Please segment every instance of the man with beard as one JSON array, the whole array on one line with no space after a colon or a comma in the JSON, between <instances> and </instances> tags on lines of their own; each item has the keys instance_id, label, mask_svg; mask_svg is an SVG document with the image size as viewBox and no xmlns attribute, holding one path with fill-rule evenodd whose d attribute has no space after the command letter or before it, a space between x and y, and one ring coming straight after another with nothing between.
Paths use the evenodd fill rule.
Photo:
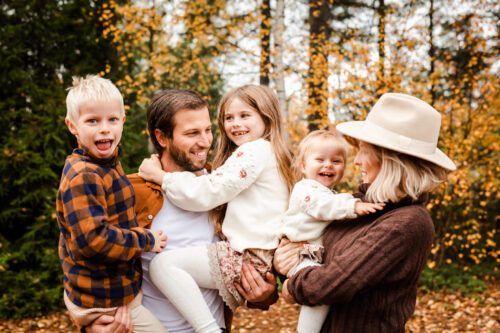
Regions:
<instances>
[{"instance_id":1,"label":"man with beard","mask_svg":"<svg viewBox=\"0 0 500 333\"><path fill-rule=\"evenodd\" d=\"M206 101L194 91L185 90L165 90L154 96L147 110L148 131L153 144L160 157L162 167L166 172L187 171L200 175L206 173L207 155L212 143L212 126ZM128 176L134 188L136 199L135 211L139 225L154 230L161 229L168 238L166 250L203 245L218 241L218 237L214 235L214 227L206 212L189 212L176 207L164 196L159 185L145 181L136 174ZM142 288L144 296L142 304L155 315L169 332L174 333L194 332L187 321L154 285L149 276L148 268L154 254L148 252L142 256L143 279ZM252 293L245 295L249 306L265 309L277 299L274 276L270 274L264 280L253 267L247 266L243 276L252 287ZM219 326L231 328L232 313L225 307L216 289L200 289ZM95 324L92 331L97 332L112 326L116 329L127 331L128 324L120 324L115 316L115 322L107 325ZM121 318L127 318L121 312Z\"/></svg>"}]
</instances>

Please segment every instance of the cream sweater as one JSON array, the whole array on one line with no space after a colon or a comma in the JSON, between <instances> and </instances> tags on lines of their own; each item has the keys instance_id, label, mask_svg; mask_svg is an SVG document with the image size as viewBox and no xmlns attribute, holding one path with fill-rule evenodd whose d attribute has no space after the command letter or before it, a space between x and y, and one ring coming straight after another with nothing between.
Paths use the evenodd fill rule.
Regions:
<instances>
[{"instance_id":1,"label":"cream sweater","mask_svg":"<svg viewBox=\"0 0 500 333\"><path fill-rule=\"evenodd\" d=\"M318 243L326 226L334 220L358 217L354 212L355 202L360 200L355 198L350 194L344 193L338 194L316 181L311 179L303 179L295 184L290 199L289 207L283 217L282 232L280 233L293 242L306 241L313 243Z\"/></svg>"},{"instance_id":2,"label":"cream sweater","mask_svg":"<svg viewBox=\"0 0 500 333\"><path fill-rule=\"evenodd\" d=\"M163 179L162 187L170 201L177 206L185 210L202 212L209 210L228 202L225 218L222 227L222 231L233 249L240 252L248 248L273 249L278 246L279 236L279 222L287 207L289 193L285 182L279 172L276 159L269 142L263 139L259 139L239 146L222 166L207 175L196 177L190 172L166 173Z\"/></svg>"}]
</instances>

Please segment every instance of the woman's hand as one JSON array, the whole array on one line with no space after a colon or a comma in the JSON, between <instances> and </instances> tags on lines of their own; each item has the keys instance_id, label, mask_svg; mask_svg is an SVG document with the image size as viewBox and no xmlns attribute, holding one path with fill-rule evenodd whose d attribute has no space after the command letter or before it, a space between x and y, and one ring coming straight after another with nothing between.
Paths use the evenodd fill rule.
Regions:
<instances>
[{"instance_id":1,"label":"woman's hand","mask_svg":"<svg viewBox=\"0 0 500 333\"><path fill-rule=\"evenodd\" d=\"M248 264L243 264L242 271L241 280L241 284L235 284L235 287L242 296L249 302L253 303L257 303L262 302L268 300L271 295L275 292L276 286L276 281L274 275L268 272L266 275L266 280L264 280L254 267Z\"/></svg>"},{"instance_id":2,"label":"woman's hand","mask_svg":"<svg viewBox=\"0 0 500 333\"><path fill-rule=\"evenodd\" d=\"M281 274L286 276L291 269L298 263L299 259L298 253L303 247L304 242L292 242L286 238L283 238L275 252L274 256L273 265L277 272Z\"/></svg>"},{"instance_id":3,"label":"woman's hand","mask_svg":"<svg viewBox=\"0 0 500 333\"><path fill-rule=\"evenodd\" d=\"M293 304L296 303L295 299L292 297L288 290L288 284L289 280L287 279L286 279L283 284L281 295L286 302L289 303Z\"/></svg>"},{"instance_id":4,"label":"woman's hand","mask_svg":"<svg viewBox=\"0 0 500 333\"><path fill-rule=\"evenodd\" d=\"M88 333L132 333L133 331L132 317L129 310L127 306L119 306L114 316L104 315L97 318L91 325L86 327L85 330Z\"/></svg>"},{"instance_id":5,"label":"woman's hand","mask_svg":"<svg viewBox=\"0 0 500 333\"><path fill-rule=\"evenodd\" d=\"M158 154L154 154L149 158L144 159L139 167L139 171L138 173L140 177L147 181L151 181L161 185L163 181L163 176L165 175L165 171L163 171L159 156Z\"/></svg>"}]
</instances>

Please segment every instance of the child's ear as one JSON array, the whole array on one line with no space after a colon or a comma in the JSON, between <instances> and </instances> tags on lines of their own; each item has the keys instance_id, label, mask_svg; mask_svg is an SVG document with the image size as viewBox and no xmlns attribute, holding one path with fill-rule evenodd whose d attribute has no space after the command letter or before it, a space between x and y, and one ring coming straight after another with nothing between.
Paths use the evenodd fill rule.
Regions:
<instances>
[{"instance_id":1,"label":"child's ear","mask_svg":"<svg viewBox=\"0 0 500 333\"><path fill-rule=\"evenodd\" d=\"M125 123L126 117L124 114L123 119L123 123Z\"/></svg>"},{"instance_id":2,"label":"child's ear","mask_svg":"<svg viewBox=\"0 0 500 333\"><path fill-rule=\"evenodd\" d=\"M166 148L168 144L168 139L165 134L164 132L157 128L155 131L154 136L155 134L156 139L162 148Z\"/></svg>"},{"instance_id":3,"label":"child's ear","mask_svg":"<svg viewBox=\"0 0 500 333\"><path fill-rule=\"evenodd\" d=\"M76 128L72 122L71 122L69 118L67 118L66 117L65 122L69 130L73 135L77 136L78 134L78 132Z\"/></svg>"},{"instance_id":4,"label":"child's ear","mask_svg":"<svg viewBox=\"0 0 500 333\"><path fill-rule=\"evenodd\" d=\"M299 166L299 170L302 175L305 175L305 165L304 161L302 161Z\"/></svg>"}]
</instances>

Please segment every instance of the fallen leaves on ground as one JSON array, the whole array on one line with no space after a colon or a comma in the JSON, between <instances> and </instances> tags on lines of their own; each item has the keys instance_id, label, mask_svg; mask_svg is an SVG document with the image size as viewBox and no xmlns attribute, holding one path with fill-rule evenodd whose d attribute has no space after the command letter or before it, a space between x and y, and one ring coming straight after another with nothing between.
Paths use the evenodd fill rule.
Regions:
<instances>
[{"instance_id":1,"label":"fallen leaves on ground","mask_svg":"<svg viewBox=\"0 0 500 333\"><path fill-rule=\"evenodd\" d=\"M491 332L500 333L500 291L498 286L490 286L489 290L482 294L470 297L466 297L458 293L451 293L431 292L426 294L420 293L418 298L414 315L406 324L406 333L421 332L431 333L462 332ZM295 332L300 306L288 304L280 300L267 311L263 312L255 309L240 308L235 313L232 332L237 333L250 332L254 333L265 332ZM53 313L43 317L0 321L0 332L61 332L78 333L65 312Z\"/></svg>"}]
</instances>

